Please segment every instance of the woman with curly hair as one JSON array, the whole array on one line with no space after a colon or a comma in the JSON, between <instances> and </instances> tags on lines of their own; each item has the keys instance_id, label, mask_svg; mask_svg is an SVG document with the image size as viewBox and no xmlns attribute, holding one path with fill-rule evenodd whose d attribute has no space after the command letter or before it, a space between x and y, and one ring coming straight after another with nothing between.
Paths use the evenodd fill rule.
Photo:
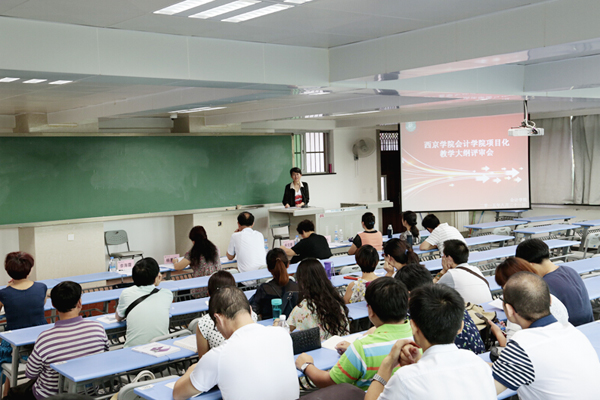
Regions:
<instances>
[{"instance_id":1,"label":"woman with curly hair","mask_svg":"<svg viewBox=\"0 0 600 400\"><path fill-rule=\"evenodd\" d=\"M302 261L299 265L295 276L300 290L301 301L292 311L287 320L291 332L295 329L304 330L319 326L322 341L336 335L345 335L349 333L348 309L345 304L343 299L327 277L323 265L316 259L310 258Z\"/></svg>"}]
</instances>

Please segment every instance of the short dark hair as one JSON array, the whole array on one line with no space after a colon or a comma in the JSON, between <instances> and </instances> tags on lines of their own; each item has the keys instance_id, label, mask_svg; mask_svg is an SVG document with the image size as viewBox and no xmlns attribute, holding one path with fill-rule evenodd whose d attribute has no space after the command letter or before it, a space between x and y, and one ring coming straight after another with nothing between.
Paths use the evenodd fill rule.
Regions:
<instances>
[{"instance_id":1,"label":"short dark hair","mask_svg":"<svg viewBox=\"0 0 600 400\"><path fill-rule=\"evenodd\" d=\"M380 260L378 251L371 245L362 245L358 250L355 256L356 263L358 264L362 272L366 273L373 272L376 268Z\"/></svg>"},{"instance_id":2,"label":"short dark hair","mask_svg":"<svg viewBox=\"0 0 600 400\"><path fill-rule=\"evenodd\" d=\"M209 309L208 311L211 319L215 322L215 314L220 314L229 319L234 319L239 312L243 312L250 313L250 304L244 293L238 288L234 286L224 286L211 295L209 302Z\"/></svg>"},{"instance_id":3,"label":"short dark hair","mask_svg":"<svg viewBox=\"0 0 600 400\"><path fill-rule=\"evenodd\" d=\"M443 252L445 256L452 257L453 261L457 264L462 264L468 262L469 254L469 250L465 242L457 239L452 239L444 242L443 245Z\"/></svg>"},{"instance_id":4,"label":"short dark hair","mask_svg":"<svg viewBox=\"0 0 600 400\"><path fill-rule=\"evenodd\" d=\"M5 269L8 274L11 278L16 280L25 279L29 275L34 264L34 260L32 256L28 253L18 251L20 252L14 252L8 253L5 259Z\"/></svg>"},{"instance_id":5,"label":"short dark hair","mask_svg":"<svg viewBox=\"0 0 600 400\"><path fill-rule=\"evenodd\" d=\"M230 272L223 270L219 270L210 276L208 283L208 289L209 297L216 293L221 287L228 286L236 286L235 280L233 276Z\"/></svg>"},{"instance_id":6,"label":"short dark hair","mask_svg":"<svg viewBox=\"0 0 600 400\"><path fill-rule=\"evenodd\" d=\"M429 284L417 288L411 292L409 301L410 317L421 331L428 342L433 345L440 344L449 344L454 342L459 331L464 317L465 304L463 299L459 293L454 289L442 284Z\"/></svg>"},{"instance_id":7,"label":"short dark hair","mask_svg":"<svg viewBox=\"0 0 600 400\"><path fill-rule=\"evenodd\" d=\"M310 232L315 230L315 227L313 222L307 219L302 221L297 225L297 229L296 229L299 234L301 234L304 232Z\"/></svg>"},{"instance_id":8,"label":"short dark hair","mask_svg":"<svg viewBox=\"0 0 600 400\"><path fill-rule=\"evenodd\" d=\"M433 214L428 214L422 221L422 226L426 229L430 229L434 230L440 223L439 219Z\"/></svg>"},{"instance_id":9,"label":"short dark hair","mask_svg":"<svg viewBox=\"0 0 600 400\"><path fill-rule=\"evenodd\" d=\"M521 271L511 276L506 283L503 289L504 302L511 305L515 311L524 319L531 322L535 321L550 314L550 305L551 301L549 288L545 281L539 276L531 272Z\"/></svg>"},{"instance_id":10,"label":"short dark hair","mask_svg":"<svg viewBox=\"0 0 600 400\"><path fill-rule=\"evenodd\" d=\"M150 257L140 259L133 267L132 274L133 281L136 286L145 286L154 284L156 278L160 272L160 268L156 260Z\"/></svg>"},{"instance_id":11,"label":"short dark hair","mask_svg":"<svg viewBox=\"0 0 600 400\"><path fill-rule=\"evenodd\" d=\"M365 293L365 300L372 310L383 323L399 323L406 319L408 308L408 291L406 287L402 282L391 277L380 277L369 283Z\"/></svg>"},{"instance_id":12,"label":"short dark hair","mask_svg":"<svg viewBox=\"0 0 600 400\"><path fill-rule=\"evenodd\" d=\"M290 169L290 175L291 177L293 173L297 173L301 175L302 175L302 173L301 169L297 167L294 167Z\"/></svg>"},{"instance_id":13,"label":"short dark hair","mask_svg":"<svg viewBox=\"0 0 600 400\"><path fill-rule=\"evenodd\" d=\"M253 226L255 220L253 215L249 212L243 212L238 215L237 220L237 221L240 226L249 226L247 227Z\"/></svg>"},{"instance_id":14,"label":"short dark hair","mask_svg":"<svg viewBox=\"0 0 600 400\"><path fill-rule=\"evenodd\" d=\"M362 221L367 229L373 229L373 228L375 224L375 216L373 213L369 212L368 212L362 215Z\"/></svg>"},{"instance_id":15,"label":"short dark hair","mask_svg":"<svg viewBox=\"0 0 600 400\"><path fill-rule=\"evenodd\" d=\"M545 242L539 239L529 239L520 243L517 247L515 256L523 259L531 263L540 264L545 260L550 258L550 253L549 248Z\"/></svg>"},{"instance_id":16,"label":"short dark hair","mask_svg":"<svg viewBox=\"0 0 600 400\"><path fill-rule=\"evenodd\" d=\"M50 295L52 304L57 311L64 313L71 311L76 307L79 300L81 299L82 289L81 285L75 282L69 281L63 281L53 288Z\"/></svg>"},{"instance_id":17,"label":"short dark hair","mask_svg":"<svg viewBox=\"0 0 600 400\"><path fill-rule=\"evenodd\" d=\"M415 288L432 283L432 276L430 272L421 264L412 263L407 265L406 265L397 271L395 277L397 279L404 283L408 291L412 292Z\"/></svg>"}]
</instances>

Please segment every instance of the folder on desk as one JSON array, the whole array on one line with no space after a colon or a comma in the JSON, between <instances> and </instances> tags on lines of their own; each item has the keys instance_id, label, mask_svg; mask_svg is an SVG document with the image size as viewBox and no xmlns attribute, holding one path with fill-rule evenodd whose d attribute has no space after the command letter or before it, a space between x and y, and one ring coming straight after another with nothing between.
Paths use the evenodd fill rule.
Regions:
<instances>
[{"instance_id":1,"label":"folder on desk","mask_svg":"<svg viewBox=\"0 0 600 400\"><path fill-rule=\"evenodd\" d=\"M144 345L133 347L132 350L138 352L150 355L157 357L161 357L180 351L179 347L172 346L155 342Z\"/></svg>"}]
</instances>

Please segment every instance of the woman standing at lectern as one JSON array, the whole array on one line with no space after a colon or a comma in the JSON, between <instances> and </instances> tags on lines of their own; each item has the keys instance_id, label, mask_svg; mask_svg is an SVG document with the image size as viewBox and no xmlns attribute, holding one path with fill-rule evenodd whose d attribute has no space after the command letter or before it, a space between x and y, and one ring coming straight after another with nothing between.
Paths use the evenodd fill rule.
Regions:
<instances>
[{"instance_id":1,"label":"woman standing at lectern","mask_svg":"<svg viewBox=\"0 0 600 400\"><path fill-rule=\"evenodd\" d=\"M302 172L300 168L295 167L290 170L290 174L292 179L292 184L286 185L282 202L286 208L293 207L301 207L307 205L309 201L309 193L308 184L305 182L301 182Z\"/></svg>"}]
</instances>

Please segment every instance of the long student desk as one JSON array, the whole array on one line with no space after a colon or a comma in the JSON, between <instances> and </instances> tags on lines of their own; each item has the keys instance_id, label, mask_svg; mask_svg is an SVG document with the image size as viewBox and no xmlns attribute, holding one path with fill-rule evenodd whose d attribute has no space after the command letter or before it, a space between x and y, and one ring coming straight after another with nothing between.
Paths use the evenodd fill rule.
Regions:
<instances>
[{"instance_id":1,"label":"long student desk","mask_svg":"<svg viewBox=\"0 0 600 400\"><path fill-rule=\"evenodd\" d=\"M513 231L516 235L517 233L523 234L525 239L529 239L536 234L548 233L566 231L566 236L572 236L575 229L579 229L581 227L578 225L554 224L553 225L539 226L517 229Z\"/></svg>"},{"instance_id":2,"label":"long student desk","mask_svg":"<svg viewBox=\"0 0 600 400\"><path fill-rule=\"evenodd\" d=\"M517 246L502 247L485 251L470 253L468 263L475 263L514 256L516 251ZM563 248L563 255L566 255L570 246L579 245L579 241L564 240L556 239L546 240L545 242L548 246L550 250ZM441 270L442 268L441 259L436 259L423 263L428 270L432 271Z\"/></svg>"},{"instance_id":3,"label":"long student desk","mask_svg":"<svg viewBox=\"0 0 600 400\"><path fill-rule=\"evenodd\" d=\"M197 353L180 347L180 351L164 356L158 357L134 351L132 348L125 348L117 350L100 353L89 356L74 359L59 363L52 364L49 366L59 373L59 392L63 392L65 387L65 383L68 382L68 392L72 393L76 393L83 385L105 377L109 377L153 366L167 365L171 362L197 356ZM158 342L164 344L171 345L180 338L176 338Z\"/></svg>"},{"instance_id":4,"label":"long student desk","mask_svg":"<svg viewBox=\"0 0 600 400\"><path fill-rule=\"evenodd\" d=\"M464 225L464 228L475 230L475 231L480 230L492 229L506 227L512 227L517 226L525 222L510 220L506 220L504 221L500 221L484 223L472 224L468 225Z\"/></svg>"},{"instance_id":5,"label":"long student desk","mask_svg":"<svg viewBox=\"0 0 600 400\"><path fill-rule=\"evenodd\" d=\"M500 221L502 217L503 218L508 218L512 219L515 218L520 218L522 213L528 211L527 209L519 209L517 210L491 210L496 213L495 220L496 221ZM501 217L499 213L516 214L516 217L512 216L507 216Z\"/></svg>"},{"instance_id":6,"label":"long student desk","mask_svg":"<svg viewBox=\"0 0 600 400\"><path fill-rule=\"evenodd\" d=\"M563 215L550 215L548 216L525 217L523 217L515 218L514 221L519 221L529 223L545 222L552 221L562 220L566 222L571 219L575 218L575 216Z\"/></svg>"}]
</instances>

